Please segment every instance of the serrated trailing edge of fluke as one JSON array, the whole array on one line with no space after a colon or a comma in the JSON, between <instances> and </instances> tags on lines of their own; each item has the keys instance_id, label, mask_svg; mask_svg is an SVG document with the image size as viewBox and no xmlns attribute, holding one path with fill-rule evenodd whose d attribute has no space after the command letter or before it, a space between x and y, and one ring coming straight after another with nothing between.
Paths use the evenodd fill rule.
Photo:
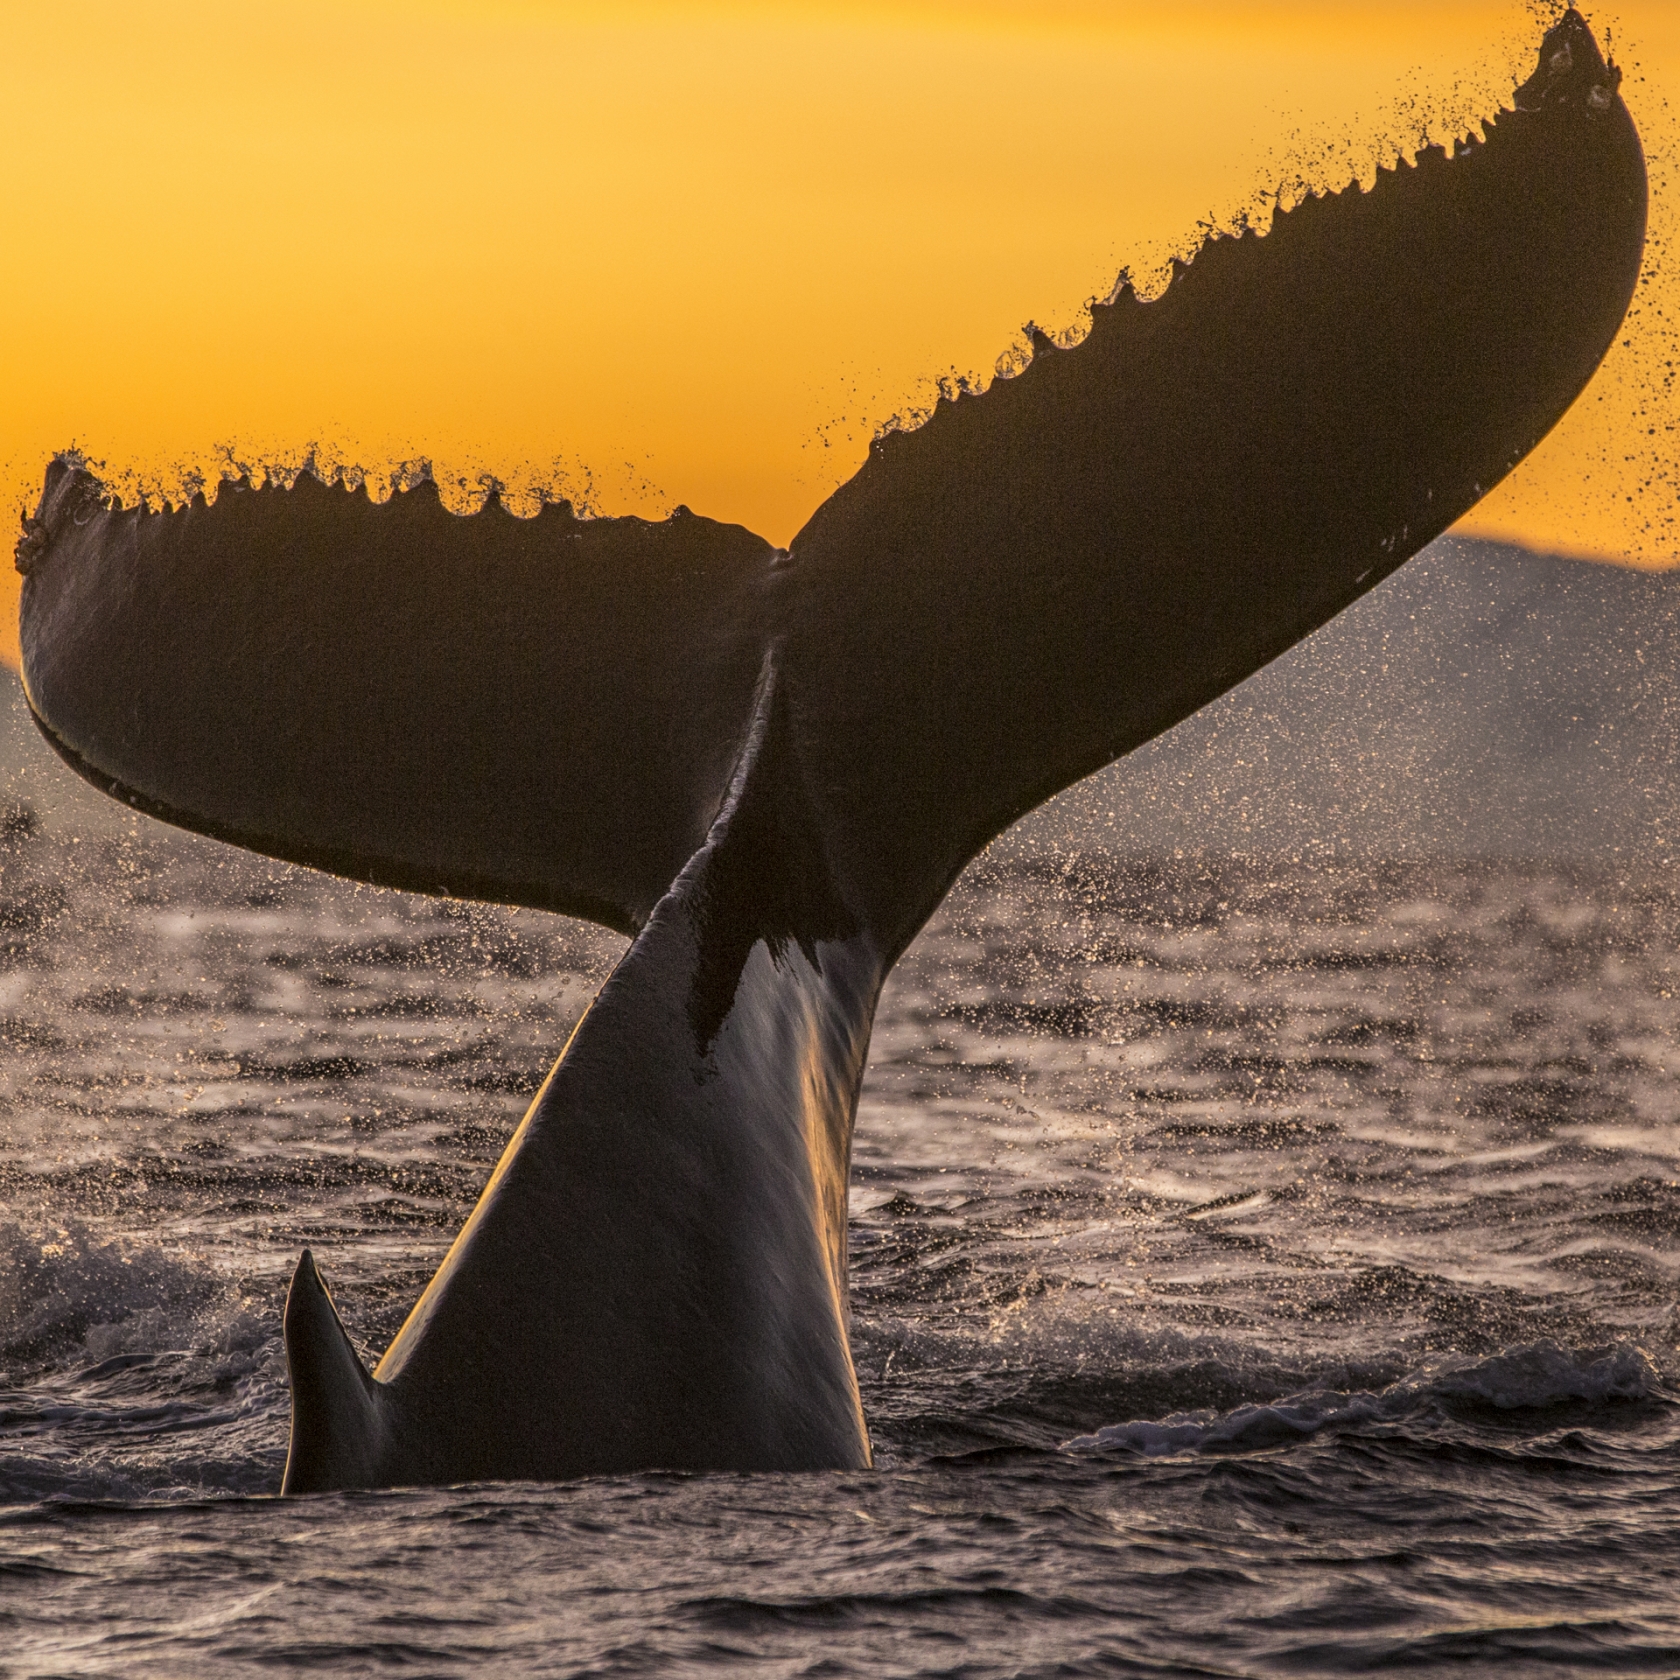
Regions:
<instances>
[{"instance_id":1,"label":"serrated trailing edge of fluke","mask_svg":"<svg viewBox=\"0 0 1680 1680\"><path fill-rule=\"evenodd\" d=\"M1531 112L1575 102L1594 115L1609 115L1622 82L1622 70L1602 53L1580 13L1571 7L1547 33L1535 72L1513 91L1512 103L1481 119L1488 134L1512 111ZM1103 310L1161 303L1207 252L1224 245L1269 237L1279 224L1317 204L1376 190L1354 179L1337 189L1310 189L1294 204L1275 203L1270 227L1253 226L1245 217L1231 228L1210 227L1195 249L1171 258L1168 284L1145 300L1124 268L1107 295L1090 299L1084 329L1059 339L1031 320L1023 325L1028 354L1005 372L1006 355L1000 358L995 380L1016 380L1047 356L1080 348ZM65 450L55 457L36 514L23 511L14 554L17 570L26 577L49 548L64 511L51 509L52 467L64 466L79 475L74 503L96 500L108 510L142 516L215 500L225 491L252 491L253 468L227 473L206 492L202 486L177 505L162 496L155 508L145 495L128 511L79 451ZM313 453L297 466L256 466L264 479L258 493L289 493L301 486L331 488L373 500L367 473L353 465L320 470ZM943 408L985 395L992 382L959 377L941 378L933 406L890 417L876 429L870 449L921 429ZM477 482L484 495L478 506L453 517L470 518L502 512L512 517L589 519L568 497L543 494L535 514L520 516L507 507L501 482L487 474ZM1488 141L1474 135L1445 147L1434 143L1398 153L1378 168L1378 179L1435 160L1450 162L1472 155ZM444 503L429 461L421 460L392 475L392 497L428 492ZM691 510L679 505L653 525L686 516Z\"/></svg>"},{"instance_id":2,"label":"serrated trailing edge of fluke","mask_svg":"<svg viewBox=\"0 0 1680 1680\"><path fill-rule=\"evenodd\" d=\"M17 571L28 577L67 523L97 510L134 519L171 516L190 507L206 509L228 494L279 496L326 491L375 504L368 474L358 468L341 468L322 473L312 459L293 471L260 469L263 481L256 483L250 470L224 476L207 489L201 486L179 500L143 495L128 507L78 451L65 449L52 459L36 514L21 513L22 530L13 552ZM417 473L399 477L385 501L418 498L457 518L503 515L513 519L585 522L591 517L567 497L542 495L533 514L519 514L505 504L503 484L491 478L485 485L479 505L460 515L448 507L428 462ZM681 506L654 524L687 515L688 510Z\"/></svg>"},{"instance_id":3,"label":"serrated trailing edge of fluke","mask_svg":"<svg viewBox=\"0 0 1680 1680\"><path fill-rule=\"evenodd\" d=\"M1387 162L1380 163L1369 187L1353 176L1338 188L1305 186L1293 203L1284 202L1285 187L1277 187L1266 224L1256 225L1246 210L1225 226L1206 222L1204 235L1194 247L1169 258L1167 285L1149 297L1140 294L1128 268L1122 268L1109 292L1087 300L1081 321L1057 336L1030 319L1021 326L1026 354L1007 351L1000 355L992 379L942 376L931 406L904 410L881 423L874 432L871 449L920 430L944 409L985 395L994 382L1017 380L1046 357L1079 349L1090 335L1101 313L1122 306L1145 307L1161 303L1208 252L1218 247L1266 238L1292 217L1330 200L1373 193L1383 178L1419 168L1429 161L1454 162L1472 155L1484 147L1504 116L1574 103L1596 115L1608 115L1622 83L1622 70L1602 53L1582 15L1571 6L1547 32L1534 73L1513 89L1510 102L1481 117L1477 132L1444 145L1434 142L1395 150Z\"/></svg>"}]
</instances>

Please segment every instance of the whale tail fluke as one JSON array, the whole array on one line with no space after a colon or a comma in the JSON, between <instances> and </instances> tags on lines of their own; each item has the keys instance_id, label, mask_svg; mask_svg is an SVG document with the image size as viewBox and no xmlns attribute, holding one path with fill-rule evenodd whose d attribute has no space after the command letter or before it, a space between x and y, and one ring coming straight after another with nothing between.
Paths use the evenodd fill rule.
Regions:
<instances>
[{"instance_id":1,"label":"whale tail fluke","mask_svg":"<svg viewBox=\"0 0 1680 1680\"><path fill-rule=\"evenodd\" d=\"M1063 351L1042 340L1029 366L978 395L953 395L915 431L888 432L782 553L741 527L700 517L580 519L560 505L521 520L494 498L470 518L448 513L429 480L378 503L341 482L230 482L175 509L120 508L86 469L59 462L19 546L22 662L29 705L70 764L134 809L267 853L381 884L558 910L637 934L708 835L745 741L770 647L828 872L881 953L901 952L973 853L1041 800L1171 727L1326 622L1462 516L1548 433L1614 343L1641 271L1647 196L1644 156L1612 68L1573 11L1546 34L1536 74L1467 146L1435 147L1363 184L1277 210L1268 233L1210 239L1153 302L1126 287L1093 308L1085 342Z\"/></svg>"},{"instance_id":2,"label":"whale tail fluke","mask_svg":"<svg viewBox=\"0 0 1680 1680\"><path fill-rule=\"evenodd\" d=\"M370 1485L383 1432L379 1389L356 1352L342 1324L311 1252L305 1249L293 1275L284 1312L284 1336L293 1404L289 1448L281 1492L291 1494Z\"/></svg>"}]
</instances>

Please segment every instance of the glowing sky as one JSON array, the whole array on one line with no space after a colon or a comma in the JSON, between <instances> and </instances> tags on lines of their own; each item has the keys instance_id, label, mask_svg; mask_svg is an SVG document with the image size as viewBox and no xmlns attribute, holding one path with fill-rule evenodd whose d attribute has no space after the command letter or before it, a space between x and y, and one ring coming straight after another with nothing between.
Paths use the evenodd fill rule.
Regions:
<instances>
[{"instance_id":1,"label":"glowing sky","mask_svg":"<svg viewBox=\"0 0 1680 1680\"><path fill-rule=\"evenodd\" d=\"M599 510L658 512L679 501L784 541L855 466L879 423L926 401L941 372L988 373L1028 320L1065 332L1126 263L1141 277L1309 161L1332 184L1371 170L1386 144L1465 129L1527 72L1546 7L1518 0L1097 3L566 4L556 0L277 0L258 8L180 0L86 0L71 12L12 3L0 8L0 211L11 259L0 272L0 488L32 506L47 457L74 443L124 484L178 485L176 468L319 457L380 471L425 455L445 481L565 482ZM1549 442L1472 517L1477 528L1544 546L1663 565L1678 555L1673 465L1680 292L1669 268L1670 89L1680 89L1680 4L1633 0L1584 10L1613 48L1653 163L1653 248L1633 320L1595 384ZM9 628L17 581L8 568L0 609Z\"/></svg>"}]
</instances>

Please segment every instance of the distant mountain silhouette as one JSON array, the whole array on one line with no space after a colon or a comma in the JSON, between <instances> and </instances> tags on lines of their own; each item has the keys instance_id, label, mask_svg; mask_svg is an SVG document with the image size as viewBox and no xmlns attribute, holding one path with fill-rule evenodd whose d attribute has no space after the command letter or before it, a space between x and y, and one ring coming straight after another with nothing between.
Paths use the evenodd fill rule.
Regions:
<instances>
[{"instance_id":1,"label":"distant mountain silhouette","mask_svg":"<svg viewBox=\"0 0 1680 1680\"><path fill-rule=\"evenodd\" d=\"M1028 816L1000 846L1095 846L1127 852L1209 849L1288 855L1336 850L1391 856L1665 857L1680 827L1680 579L1534 554L1510 545L1443 537L1311 638L1188 721ZM15 676L0 673L0 799L30 804L51 828L109 833L136 821L62 765L32 724Z\"/></svg>"},{"instance_id":2,"label":"distant mountain silhouette","mask_svg":"<svg viewBox=\"0 0 1680 1680\"><path fill-rule=\"evenodd\" d=\"M1338 850L1377 854L1583 858L1603 854L1666 856L1680 829L1680 574L1657 575L1541 555L1503 544L1444 537L1310 638L1189 720L1030 815L1002 845L1097 845L1122 851L1231 850L1283 855Z\"/></svg>"}]
</instances>

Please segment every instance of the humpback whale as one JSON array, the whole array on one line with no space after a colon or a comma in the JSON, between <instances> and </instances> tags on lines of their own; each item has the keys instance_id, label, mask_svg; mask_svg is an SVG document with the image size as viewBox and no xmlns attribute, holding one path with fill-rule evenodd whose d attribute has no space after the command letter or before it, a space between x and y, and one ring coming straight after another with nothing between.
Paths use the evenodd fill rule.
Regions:
<instances>
[{"instance_id":1,"label":"humpback whale","mask_svg":"<svg viewBox=\"0 0 1680 1680\"><path fill-rule=\"evenodd\" d=\"M181 506L124 508L76 461L56 460L19 545L25 690L41 729L78 772L140 811L259 851L372 882L566 911L634 937L570 1038L435 1276L372 1373L354 1351L310 1254L299 1261L284 1314L293 1409L284 1491L671 1469L804 1470L868 1465L871 1448L847 1341L846 1210L850 1135L877 996L894 962L976 851L1043 799L1175 724L1327 621L1459 518L1556 424L1612 344L1640 273L1646 213L1645 163L1614 69L1574 11L1545 33L1537 69L1482 134L1277 214L1269 231L1209 239L1152 302L1122 285L1072 349L1035 334L1031 364L980 395L953 392L917 430L886 433L786 549L680 508L666 520L578 517L563 503L517 519L496 499L458 518L425 482L377 503L342 484L230 482Z\"/></svg>"}]
</instances>

